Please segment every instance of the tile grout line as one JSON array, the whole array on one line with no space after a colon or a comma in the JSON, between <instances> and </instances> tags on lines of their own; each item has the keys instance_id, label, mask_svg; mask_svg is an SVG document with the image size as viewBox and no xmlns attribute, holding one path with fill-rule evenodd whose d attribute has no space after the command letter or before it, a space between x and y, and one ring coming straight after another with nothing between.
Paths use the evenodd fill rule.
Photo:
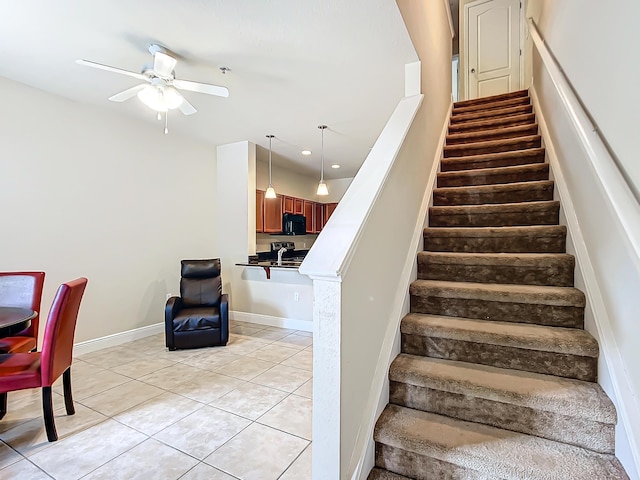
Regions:
<instances>
[{"instance_id":1,"label":"tile grout line","mask_svg":"<svg viewBox=\"0 0 640 480\"><path fill-rule=\"evenodd\" d=\"M277 339L266 339L258 336L254 337L249 334L231 332L235 338L241 341L253 341L264 344L247 353L221 352L235 355L239 357L227 363L245 358L271 364L266 370L252 377L247 380L222 373L226 365L221 365L218 369L213 370L186 363L193 357L197 357L199 353L182 357L178 360L168 359L163 354L160 358L157 355L168 352L160 347L157 334L155 339L145 338L144 346L146 350L137 358L104 368L98 363L93 363L81 357L73 357L76 361L84 363L87 369L100 369L127 378L124 382L95 392L79 400L73 399L84 408L105 418L96 424L84 426L78 430L74 430L69 436L61 439L63 441L100 424L110 419L123 426L131 429L143 435L144 439L129 449L102 463L83 475L82 478L111 462L147 441L151 439L175 451L194 459L198 462L178 478L182 478L199 465L203 463L234 478L239 478L203 460L230 442L252 425L257 424L273 430L299 439L306 442L305 446L277 477L279 478L286 473L312 443L311 440L277 427L261 423L259 420L292 396L301 399L312 400L312 398L295 392L313 379L312 371L283 363L303 352L313 355L312 344L306 345L294 344L284 345L280 342L291 335L312 338L308 335L299 335L297 331L292 331ZM202 460L181 449L168 444L154 436L208 406L213 409L233 415L249 422L246 426L227 439L206 455ZM173 390L179 390L180 386L190 381L181 382L172 387L162 387L139 379L178 365L186 366L242 382L224 394L208 403L190 397ZM130 411L151 400L167 393L177 395L199 404L197 409L182 416L152 435L150 435L120 421L114 417ZM259 415L255 420L212 404L211 403L236 391L240 387L247 384L267 388L286 395ZM84 403L87 399L94 398L134 382L150 386L161 390L161 392L141 400L125 409L109 415L104 414L94 407L89 406ZM285 390L269 385L263 385L253 381L258 377L270 371L279 365L309 374L309 377L291 391ZM153 358L165 360L174 363L154 370L138 378L114 370L133 364L137 361L145 361ZM289 348L296 351L280 361L273 361L251 356L260 350L273 346L283 348ZM50 478L55 478L11 445L3 441L8 448L19 455L19 459L3 469L24 459L37 468ZM278 332L272 327L265 326L252 333ZM45 451L54 444L47 444L32 454ZM31 418L11 427L8 431L32 420ZM108 353L104 352L95 354L91 356L96 357ZM128 343L143 342L137 340ZM151 349L158 348L157 353Z\"/></svg>"}]
</instances>

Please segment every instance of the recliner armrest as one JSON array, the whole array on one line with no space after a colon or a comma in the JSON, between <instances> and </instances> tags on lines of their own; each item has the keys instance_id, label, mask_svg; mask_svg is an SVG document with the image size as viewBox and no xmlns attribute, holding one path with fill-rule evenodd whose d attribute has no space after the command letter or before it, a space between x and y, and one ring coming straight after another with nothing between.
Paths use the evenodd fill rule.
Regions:
<instances>
[{"instance_id":1,"label":"recliner armrest","mask_svg":"<svg viewBox=\"0 0 640 480\"><path fill-rule=\"evenodd\" d=\"M220 327L221 340L222 344L226 344L228 342L229 334L228 316L229 312L228 299L228 294L222 294L220 300L220 304L219 308L220 312Z\"/></svg>"},{"instance_id":2,"label":"recliner armrest","mask_svg":"<svg viewBox=\"0 0 640 480\"><path fill-rule=\"evenodd\" d=\"M165 321L173 320L176 315L180 309L182 309L183 305L182 298L175 296L169 298L166 303L165 310Z\"/></svg>"},{"instance_id":3,"label":"recliner armrest","mask_svg":"<svg viewBox=\"0 0 640 480\"><path fill-rule=\"evenodd\" d=\"M165 337L166 345L169 350L175 350L173 330L173 320L179 311L182 307L182 298L175 296L169 298L166 303L165 310Z\"/></svg>"}]
</instances>

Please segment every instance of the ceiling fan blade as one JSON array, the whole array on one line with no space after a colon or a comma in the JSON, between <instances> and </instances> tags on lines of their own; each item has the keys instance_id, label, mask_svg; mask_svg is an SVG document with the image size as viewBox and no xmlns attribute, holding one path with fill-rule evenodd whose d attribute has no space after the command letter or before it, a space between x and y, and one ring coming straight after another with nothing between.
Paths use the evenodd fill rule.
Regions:
<instances>
[{"instance_id":1,"label":"ceiling fan blade","mask_svg":"<svg viewBox=\"0 0 640 480\"><path fill-rule=\"evenodd\" d=\"M75 61L77 64L100 69L108 71L115 73L126 75L142 80L147 80L147 77L140 73L133 72L114 67L109 66L89 61L83 59L79 59Z\"/></svg>"},{"instance_id":2,"label":"ceiling fan blade","mask_svg":"<svg viewBox=\"0 0 640 480\"><path fill-rule=\"evenodd\" d=\"M229 92L226 87L184 80L174 79L173 84L176 88L191 91L224 97L229 97Z\"/></svg>"},{"instance_id":3,"label":"ceiling fan blade","mask_svg":"<svg viewBox=\"0 0 640 480\"><path fill-rule=\"evenodd\" d=\"M153 69L156 74L161 77L170 77L178 60L164 53L158 51L154 55L154 64Z\"/></svg>"},{"instance_id":4,"label":"ceiling fan blade","mask_svg":"<svg viewBox=\"0 0 640 480\"><path fill-rule=\"evenodd\" d=\"M147 86L146 84L142 84L133 87L109 97L109 100L116 102L122 102L127 100L137 95L137 93Z\"/></svg>"},{"instance_id":5,"label":"ceiling fan blade","mask_svg":"<svg viewBox=\"0 0 640 480\"><path fill-rule=\"evenodd\" d=\"M197 111L194 106L190 103L183 96L183 100L182 102L179 106L180 111L185 115L191 115L197 112Z\"/></svg>"}]
</instances>

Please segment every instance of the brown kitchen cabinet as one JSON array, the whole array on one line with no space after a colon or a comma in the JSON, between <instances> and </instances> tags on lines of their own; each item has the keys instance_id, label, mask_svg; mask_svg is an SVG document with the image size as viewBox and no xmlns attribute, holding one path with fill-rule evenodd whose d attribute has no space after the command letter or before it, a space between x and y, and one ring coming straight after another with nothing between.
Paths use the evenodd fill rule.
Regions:
<instances>
[{"instance_id":1,"label":"brown kitchen cabinet","mask_svg":"<svg viewBox=\"0 0 640 480\"><path fill-rule=\"evenodd\" d=\"M263 233L278 233L282 232L283 201L283 197L281 195L277 195L275 199L264 198L264 224Z\"/></svg>"},{"instance_id":2,"label":"brown kitchen cabinet","mask_svg":"<svg viewBox=\"0 0 640 480\"><path fill-rule=\"evenodd\" d=\"M303 213L305 217L306 221L306 233L315 233L314 226L315 202L304 200L303 203Z\"/></svg>"},{"instance_id":3,"label":"brown kitchen cabinet","mask_svg":"<svg viewBox=\"0 0 640 480\"><path fill-rule=\"evenodd\" d=\"M260 233L264 233L264 210L265 192L257 189L256 194L256 232Z\"/></svg>"},{"instance_id":4,"label":"brown kitchen cabinet","mask_svg":"<svg viewBox=\"0 0 640 480\"><path fill-rule=\"evenodd\" d=\"M324 208L323 204L318 203L314 203L314 218L313 233L320 233L324 225Z\"/></svg>"},{"instance_id":5,"label":"brown kitchen cabinet","mask_svg":"<svg viewBox=\"0 0 640 480\"><path fill-rule=\"evenodd\" d=\"M323 227L324 227L333 213L338 204L339 203L326 203L328 204L324 204L324 216Z\"/></svg>"},{"instance_id":6,"label":"brown kitchen cabinet","mask_svg":"<svg viewBox=\"0 0 640 480\"><path fill-rule=\"evenodd\" d=\"M283 213L287 213L292 214L294 213L294 205L295 197L283 196Z\"/></svg>"},{"instance_id":7,"label":"brown kitchen cabinet","mask_svg":"<svg viewBox=\"0 0 640 480\"><path fill-rule=\"evenodd\" d=\"M324 204L289 196L281 195L277 195L275 199L269 199L265 198L265 192L260 190L256 190L256 232L261 233L278 233L282 232L282 213L301 214L306 217L306 233L320 233L322 229L332 214L338 203L330 203Z\"/></svg>"}]
</instances>

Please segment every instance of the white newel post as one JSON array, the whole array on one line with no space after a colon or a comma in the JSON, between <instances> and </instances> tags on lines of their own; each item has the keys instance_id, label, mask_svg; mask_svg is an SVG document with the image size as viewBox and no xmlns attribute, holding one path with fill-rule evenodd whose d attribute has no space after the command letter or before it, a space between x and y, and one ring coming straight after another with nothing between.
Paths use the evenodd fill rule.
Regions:
<instances>
[{"instance_id":1,"label":"white newel post","mask_svg":"<svg viewBox=\"0 0 640 480\"><path fill-rule=\"evenodd\" d=\"M340 478L340 421L341 403L340 399L341 365L341 276L312 276L314 293L313 314L313 340L314 344L313 361L313 407L314 411L312 428L313 442L312 479L317 480L335 480Z\"/></svg>"}]
</instances>

